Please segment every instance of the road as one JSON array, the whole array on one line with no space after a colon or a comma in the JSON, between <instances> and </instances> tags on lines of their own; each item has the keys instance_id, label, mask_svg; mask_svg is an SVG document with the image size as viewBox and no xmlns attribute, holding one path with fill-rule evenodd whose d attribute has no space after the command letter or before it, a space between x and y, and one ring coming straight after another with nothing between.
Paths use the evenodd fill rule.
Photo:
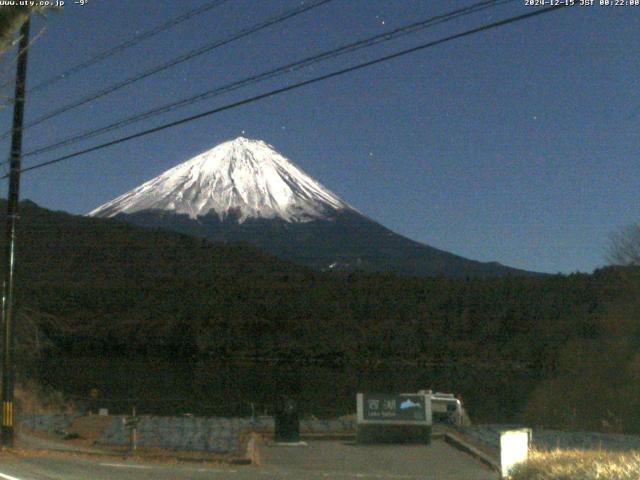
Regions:
<instances>
[{"instance_id":1,"label":"road","mask_svg":"<svg viewBox=\"0 0 640 480\"><path fill-rule=\"evenodd\" d=\"M261 466L227 466L211 467L195 464L138 463L111 458L93 459L70 456L3 455L0 459L0 479L7 480L171 480L185 479L199 480L210 479L230 480L281 479L304 480L348 479L393 480L496 480L497 474L469 456L440 441L435 441L429 446L360 446L343 442L318 441L309 443L309 447L292 447L262 446L260 450Z\"/></svg>"},{"instance_id":2,"label":"road","mask_svg":"<svg viewBox=\"0 0 640 480\"><path fill-rule=\"evenodd\" d=\"M333 478L337 479L422 480L495 480L498 474L475 459L440 440L436 440L430 445L359 445L350 442L330 441L310 442L307 448L263 446L260 451L262 463L275 473L293 478L309 480Z\"/></svg>"}]
</instances>

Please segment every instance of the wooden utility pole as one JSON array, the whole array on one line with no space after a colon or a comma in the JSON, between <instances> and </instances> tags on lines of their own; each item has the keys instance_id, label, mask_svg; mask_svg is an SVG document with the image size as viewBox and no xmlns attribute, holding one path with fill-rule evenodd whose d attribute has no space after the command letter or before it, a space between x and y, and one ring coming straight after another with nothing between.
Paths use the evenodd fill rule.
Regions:
<instances>
[{"instance_id":1,"label":"wooden utility pole","mask_svg":"<svg viewBox=\"0 0 640 480\"><path fill-rule=\"evenodd\" d=\"M6 229L4 277L2 300L3 357L2 362L2 416L1 437L2 445L6 447L13 447L14 441L13 404L14 390L14 368L13 351L14 347L13 316L13 298L15 255L16 226L18 211L21 163L22 137L27 61L27 54L29 38L29 18L21 26L16 76L14 103L12 137L10 157L10 166Z\"/></svg>"}]
</instances>

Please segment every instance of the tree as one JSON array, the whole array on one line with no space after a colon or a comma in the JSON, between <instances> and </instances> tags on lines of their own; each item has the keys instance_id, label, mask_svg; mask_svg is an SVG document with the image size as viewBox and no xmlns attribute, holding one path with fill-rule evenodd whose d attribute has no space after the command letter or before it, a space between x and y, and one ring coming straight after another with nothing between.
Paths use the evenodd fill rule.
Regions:
<instances>
[{"instance_id":1,"label":"tree","mask_svg":"<svg viewBox=\"0 0 640 480\"><path fill-rule=\"evenodd\" d=\"M606 260L613 265L636 266L640 265L640 224L636 224L630 226L624 227L615 232L611 235Z\"/></svg>"},{"instance_id":2,"label":"tree","mask_svg":"<svg viewBox=\"0 0 640 480\"><path fill-rule=\"evenodd\" d=\"M33 12L39 9L35 7L21 6L15 6L13 7L8 7L0 8L0 53L7 49L13 42L15 33L22 25L30 15Z\"/></svg>"},{"instance_id":3,"label":"tree","mask_svg":"<svg viewBox=\"0 0 640 480\"><path fill-rule=\"evenodd\" d=\"M19 41L19 35L16 40L16 33L33 13L42 12L49 10L60 10L56 7L32 6L0 6L0 60L3 60L6 64L3 68L4 72L0 76L0 89L9 88L13 82L13 78L8 76L9 68L14 60L4 58ZM0 95L1 101L0 108L3 108L13 103L13 96L4 92Z\"/></svg>"}]
</instances>

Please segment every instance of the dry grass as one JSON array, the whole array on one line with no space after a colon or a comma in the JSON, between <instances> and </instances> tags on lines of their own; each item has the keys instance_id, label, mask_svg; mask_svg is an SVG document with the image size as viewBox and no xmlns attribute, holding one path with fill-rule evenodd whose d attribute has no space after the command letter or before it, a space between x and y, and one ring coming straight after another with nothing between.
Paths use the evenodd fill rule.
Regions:
<instances>
[{"instance_id":1,"label":"dry grass","mask_svg":"<svg viewBox=\"0 0 640 480\"><path fill-rule=\"evenodd\" d=\"M511 479L516 480L640 480L640 452L630 452L624 453L601 450L554 450L552 451L532 451L527 462L518 466L514 469Z\"/></svg>"},{"instance_id":2,"label":"dry grass","mask_svg":"<svg viewBox=\"0 0 640 480\"><path fill-rule=\"evenodd\" d=\"M15 386L14 395L16 414L66 413L74 413L77 409L75 405L67 400L61 393L50 389L43 388L34 382L24 382Z\"/></svg>"},{"instance_id":3,"label":"dry grass","mask_svg":"<svg viewBox=\"0 0 640 480\"><path fill-rule=\"evenodd\" d=\"M90 415L77 418L67 430L71 434L76 434L87 443L92 444L96 443L101 437L105 429L111 425L114 419L113 417L109 416Z\"/></svg>"}]
</instances>

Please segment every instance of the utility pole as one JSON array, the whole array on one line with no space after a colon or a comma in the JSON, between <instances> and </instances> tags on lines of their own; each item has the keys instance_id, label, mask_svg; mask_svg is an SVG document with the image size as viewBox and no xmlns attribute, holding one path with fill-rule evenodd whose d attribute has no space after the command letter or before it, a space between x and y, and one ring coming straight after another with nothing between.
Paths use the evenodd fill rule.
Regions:
<instances>
[{"instance_id":1,"label":"utility pole","mask_svg":"<svg viewBox=\"0 0 640 480\"><path fill-rule=\"evenodd\" d=\"M27 54L29 38L29 17L21 27L16 76L14 103L12 137L10 157L10 169L7 208L4 280L3 286L2 305L3 356L2 363L2 416L1 437L2 445L6 447L13 447L14 441L13 408L14 386L14 363L13 358L14 340L12 320L15 255L15 235L18 210L20 178L23 122L27 61Z\"/></svg>"}]
</instances>

